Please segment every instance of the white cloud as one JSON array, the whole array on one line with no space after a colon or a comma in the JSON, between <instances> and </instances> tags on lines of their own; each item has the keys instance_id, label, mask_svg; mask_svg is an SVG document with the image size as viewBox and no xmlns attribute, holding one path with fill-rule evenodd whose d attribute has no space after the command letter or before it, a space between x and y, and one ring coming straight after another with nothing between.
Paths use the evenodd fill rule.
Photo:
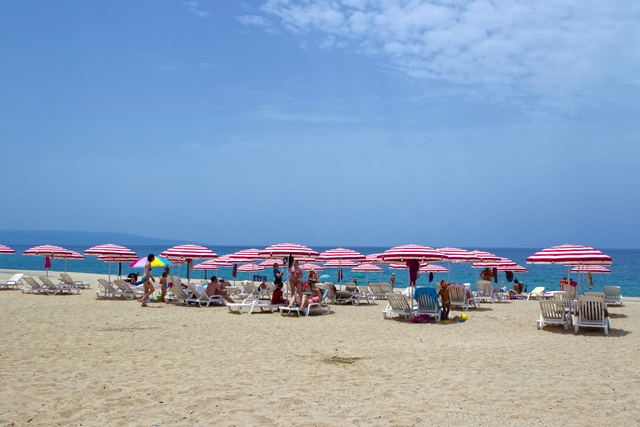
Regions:
<instances>
[{"instance_id":1,"label":"white cloud","mask_svg":"<svg viewBox=\"0 0 640 427\"><path fill-rule=\"evenodd\" d=\"M628 2L605 2L597 0L544 0L522 3L509 0L443 0L439 1L407 0L266 0L260 8L260 14L242 18L243 24L262 26L261 22L270 22L274 27L305 38L305 47L340 48L384 59L396 69L417 79L437 81L453 85L481 86L490 96L543 97L559 94L569 98L585 88L596 88L607 82L637 85L640 61L636 44L640 36L640 27L636 25L640 16L640 5Z\"/></svg>"},{"instance_id":2,"label":"white cloud","mask_svg":"<svg viewBox=\"0 0 640 427\"><path fill-rule=\"evenodd\" d=\"M186 7L189 12L196 16L203 18L209 17L210 13L202 10L198 9L198 1L191 0L193 1L182 1L182 4Z\"/></svg>"}]
</instances>

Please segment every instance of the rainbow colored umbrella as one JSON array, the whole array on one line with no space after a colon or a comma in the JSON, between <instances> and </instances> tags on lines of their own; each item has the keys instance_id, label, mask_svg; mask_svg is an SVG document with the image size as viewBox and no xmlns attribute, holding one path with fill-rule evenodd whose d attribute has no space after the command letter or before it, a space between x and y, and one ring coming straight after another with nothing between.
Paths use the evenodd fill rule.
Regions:
<instances>
[{"instance_id":1,"label":"rainbow colored umbrella","mask_svg":"<svg viewBox=\"0 0 640 427\"><path fill-rule=\"evenodd\" d=\"M173 263L169 260L159 256L155 256L154 260L151 264L151 267L162 267L167 266ZM129 265L129 268L144 268L148 259L147 257L143 257Z\"/></svg>"}]
</instances>

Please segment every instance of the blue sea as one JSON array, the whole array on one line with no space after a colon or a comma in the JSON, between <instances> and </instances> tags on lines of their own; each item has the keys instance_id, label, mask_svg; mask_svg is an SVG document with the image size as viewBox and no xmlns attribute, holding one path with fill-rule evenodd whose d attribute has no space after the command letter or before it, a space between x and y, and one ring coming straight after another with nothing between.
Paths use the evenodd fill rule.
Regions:
<instances>
[{"instance_id":1,"label":"blue sea","mask_svg":"<svg viewBox=\"0 0 640 427\"><path fill-rule=\"evenodd\" d=\"M612 258L613 264L609 267L612 274L593 274L593 291L602 291L603 286L616 285L621 287L623 295L640 297L640 249L600 249ZM528 291L538 286L543 286L548 290L558 290L558 282L567 275L567 267L560 265L534 265L526 264L525 258L544 248L469 248L486 250L499 256L509 258L528 269L528 273L515 274L515 278L527 285ZM20 245L10 245L16 251L16 255L0 255L0 268L18 272L24 270L44 270L44 257L22 256L22 252L32 246ZM88 272L108 275L109 266L95 257L88 256L83 260L67 260L53 259L51 271ZM440 263L450 269L449 277L446 273L434 275L434 283L443 279L463 283L473 283L477 280L476 269L469 264L449 263ZM359 284L368 281L388 281L392 271L396 276L396 287L406 287L408 282L408 270L392 270L383 265L383 273L357 274ZM168 247L150 246L127 246L141 257L150 253L159 254ZM208 246L219 255L229 254L248 247L245 246ZM232 268L220 268L219 270L206 272L208 278L214 275L232 280ZM389 247L350 247L365 255L385 251ZM337 268L327 268L319 274L330 276L327 280L337 283ZM172 275L187 276L186 265L172 267ZM423 273L418 280L418 286L429 286L429 275ZM205 271L193 270L191 278L205 279ZM120 265L116 263L110 265L111 276L118 275ZM349 269L343 268L344 280L351 280L354 274ZM64 247L81 253L90 246L71 246ZM123 263L122 274L126 275L137 270L130 269ZM251 273L238 273L238 279L250 279ZM332 247L313 247L319 253ZM499 282L506 281L505 274L499 273ZM270 270L253 274L264 274L271 279ZM578 277L573 272L572 277Z\"/></svg>"}]
</instances>

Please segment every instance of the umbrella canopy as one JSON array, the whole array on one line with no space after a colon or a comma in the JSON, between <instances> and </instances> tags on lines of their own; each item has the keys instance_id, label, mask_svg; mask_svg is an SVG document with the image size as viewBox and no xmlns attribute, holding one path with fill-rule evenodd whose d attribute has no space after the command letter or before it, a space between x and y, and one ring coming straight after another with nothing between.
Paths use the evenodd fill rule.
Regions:
<instances>
[{"instance_id":1,"label":"umbrella canopy","mask_svg":"<svg viewBox=\"0 0 640 427\"><path fill-rule=\"evenodd\" d=\"M527 258L526 262L532 264L554 264L577 265L611 265L613 259L602 252L591 247L578 245L565 244L558 246L554 246L538 252Z\"/></svg>"},{"instance_id":2,"label":"umbrella canopy","mask_svg":"<svg viewBox=\"0 0 640 427\"><path fill-rule=\"evenodd\" d=\"M572 272L585 273L592 272L590 273L606 274L610 274L611 270L605 267L598 265L582 265L572 268L570 271Z\"/></svg>"},{"instance_id":3,"label":"umbrella canopy","mask_svg":"<svg viewBox=\"0 0 640 427\"><path fill-rule=\"evenodd\" d=\"M381 272L382 268L378 266L371 264L363 264L352 268L352 272Z\"/></svg>"},{"instance_id":4,"label":"umbrella canopy","mask_svg":"<svg viewBox=\"0 0 640 427\"><path fill-rule=\"evenodd\" d=\"M486 262L497 261L501 259L502 258L492 253L485 251L475 250L470 252L473 256L477 258L477 262Z\"/></svg>"},{"instance_id":5,"label":"umbrella canopy","mask_svg":"<svg viewBox=\"0 0 640 427\"><path fill-rule=\"evenodd\" d=\"M499 269L504 268L512 267L518 265L510 259L502 257L498 259L493 261L488 261L480 263L472 263L472 267L487 267L492 268L494 267Z\"/></svg>"},{"instance_id":6,"label":"umbrella canopy","mask_svg":"<svg viewBox=\"0 0 640 427\"><path fill-rule=\"evenodd\" d=\"M235 262L252 262L259 259L263 259L260 255L260 250L254 248L250 248L252 249L247 249L239 251L235 253L228 255L229 260Z\"/></svg>"},{"instance_id":7,"label":"umbrella canopy","mask_svg":"<svg viewBox=\"0 0 640 427\"><path fill-rule=\"evenodd\" d=\"M0 254L14 254L15 252L14 250L9 247L5 245L0 244Z\"/></svg>"},{"instance_id":8,"label":"umbrella canopy","mask_svg":"<svg viewBox=\"0 0 640 427\"><path fill-rule=\"evenodd\" d=\"M361 261L362 263L367 264L372 264L383 263L383 262L380 258L381 253L373 253L375 254L370 254L365 256L365 259Z\"/></svg>"},{"instance_id":9,"label":"umbrella canopy","mask_svg":"<svg viewBox=\"0 0 640 427\"><path fill-rule=\"evenodd\" d=\"M504 265L496 267L498 271L509 271L515 273L528 273L528 269L524 267L517 264L513 264L515 265Z\"/></svg>"},{"instance_id":10,"label":"umbrella canopy","mask_svg":"<svg viewBox=\"0 0 640 427\"><path fill-rule=\"evenodd\" d=\"M206 247L192 244L186 244L182 245L178 245L170 248L164 251L160 255L163 257L170 258L181 258L187 260L210 258L217 258L218 255Z\"/></svg>"},{"instance_id":11,"label":"umbrella canopy","mask_svg":"<svg viewBox=\"0 0 640 427\"><path fill-rule=\"evenodd\" d=\"M421 262L436 262L446 260L447 256L439 252L432 248L413 244L398 246L390 249L382 253L379 257L385 262L405 262L411 260L417 260Z\"/></svg>"},{"instance_id":12,"label":"umbrella canopy","mask_svg":"<svg viewBox=\"0 0 640 427\"><path fill-rule=\"evenodd\" d=\"M244 264L238 267L237 271L240 272L248 272L263 271L264 267L251 263L247 263L249 264Z\"/></svg>"},{"instance_id":13,"label":"umbrella canopy","mask_svg":"<svg viewBox=\"0 0 640 427\"><path fill-rule=\"evenodd\" d=\"M303 271L307 271L313 269L316 271L321 271L325 269L321 266L314 264L310 263L306 263L300 266L300 267Z\"/></svg>"},{"instance_id":14,"label":"umbrella canopy","mask_svg":"<svg viewBox=\"0 0 640 427\"><path fill-rule=\"evenodd\" d=\"M365 260L365 256L358 252L350 249L340 248L336 248L320 253L318 256L319 259L327 261L334 260L340 260L361 261Z\"/></svg>"},{"instance_id":15,"label":"umbrella canopy","mask_svg":"<svg viewBox=\"0 0 640 427\"><path fill-rule=\"evenodd\" d=\"M163 258L159 256L155 256L155 257L151 264L151 267L161 267L166 266L172 264L170 260ZM144 268L148 259L147 257L143 257L129 265L129 268Z\"/></svg>"},{"instance_id":16,"label":"umbrella canopy","mask_svg":"<svg viewBox=\"0 0 640 427\"><path fill-rule=\"evenodd\" d=\"M74 252L59 246L51 245L40 245L28 249L23 252L23 255L42 256L48 256L52 258L59 258L68 257L72 256Z\"/></svg>"},{"instance_id":17,"label":"umbrella canopy","mask_svg":"<svg viewBox=\"0 0 640 427\"><path fill-rule=\"evenodd\" d=\"M429 273L447 273L449 270L446 268L441 266L429 264L424 264L426 265L421 265L419 269L420 272Z\"/></svg>"},{"instance_id":18,"label":"umbrella canopy","mask_svg":"<svg viewBox=\"0 0 640 427\"><path fill-rule=\"evenodd\" d=\"M272 258L274 259L267 259L256 265L258 265L264 267L273 267L274 264L277 264L278 267L282 267L284 265L284 261L282 259L276 258Z\"/></svg>"},{"instance_id":19,"label":"umbrella canopy","mask_svg":"<svg viewBox=\"0 0 640 427\"><path fill-rule=\"evenodd\" d=\"M290 243L283 243L270 246L264 249L259 252L262 258L270 258L280 256L290 256L299 257L316 258L318 255L318 253L310 248L302 245Z\"/></svg>"},{"instance_id":20,"label":"umbrella canopy","mask_svg":"<svg viewBox=\"0 0 640 427\"><path fill-rule=\"evenodd\" d=\"M84 253L86 255L109 256L108 255L120 257L137 257L136 253L130 249L123 246L112 244L104 244L100 245L94 246L85 250Z\"/></svg>"},{"instance_id":21,"label":"umbrella canopy","mask_svg":"<svg viewBox=\"0 0 640 427\"><path fill-rule=\"evenodd\" d=\"M441 253L446 255L448 261L463 263L473 262L479 260L473 253L464 249L451 247L438 248L437 251Z\"/></svg>"},{"instance_id":22,"label":"umbrella canopy","mask_svg":"<svg viewBox=\"0 0 640 427\"><path fill-rule=\"evenodd\" d=\"M217 270L218 266L214 264L214 260L208 260L193 266L193 270Z\"/></svg>"},{"instance_id":23,"label":"umbrella canopy","mask_svg":"<svg viewBox=\"0 0 640 427\"><path fill-rule=\"evenodd\" d=\"M335 268L344 267L349 268L358 266L359 265L355 262L346 260L345 261L339 260L334 260L332 261L328 261L323 264L323 267L330 268Z\"/></svg>"}]
</instances>

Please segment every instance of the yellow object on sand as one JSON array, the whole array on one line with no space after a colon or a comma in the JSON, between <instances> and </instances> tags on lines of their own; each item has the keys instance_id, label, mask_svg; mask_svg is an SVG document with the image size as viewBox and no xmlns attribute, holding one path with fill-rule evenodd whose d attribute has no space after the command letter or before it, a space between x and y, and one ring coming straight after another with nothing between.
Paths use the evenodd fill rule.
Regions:
<instances>
[{"instance_id":1,"label":"yellow object on sand","mask_svg":"<svg viewBox=\"0 0 640 427\"><path fill-rule=\"evenodd\" d=\"M467 315L466 313L462 313L460 317L461 317L461 320L466 321L467 319Z\"/></svg>"}]
</instances>

